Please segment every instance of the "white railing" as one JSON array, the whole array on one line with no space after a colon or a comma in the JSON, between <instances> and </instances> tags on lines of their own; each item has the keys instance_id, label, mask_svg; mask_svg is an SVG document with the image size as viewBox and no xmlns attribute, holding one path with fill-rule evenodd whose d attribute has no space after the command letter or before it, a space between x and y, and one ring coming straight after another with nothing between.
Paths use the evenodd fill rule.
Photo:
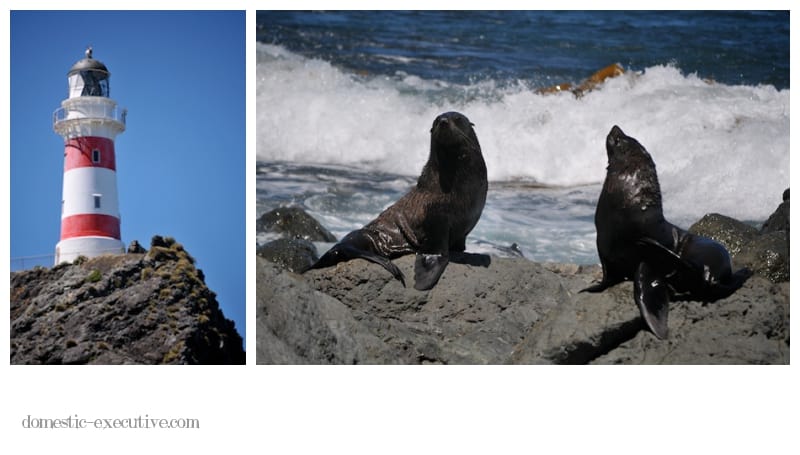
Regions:
<instances>
[{"instance_id":1,"label":"white railing","mask_svg":"<svg viewBox=\"0 0 800 455\"><path fill-rule=\"evenodd\" d=\"M117 106L112 106L101 104L73 106L66 108L62 107L56 110L53 114L53 121L54 125L60 122L75 119L91 119L116 121L124 125L126 124L127 109L121 108Z\"/></svg>"}]
</instances>

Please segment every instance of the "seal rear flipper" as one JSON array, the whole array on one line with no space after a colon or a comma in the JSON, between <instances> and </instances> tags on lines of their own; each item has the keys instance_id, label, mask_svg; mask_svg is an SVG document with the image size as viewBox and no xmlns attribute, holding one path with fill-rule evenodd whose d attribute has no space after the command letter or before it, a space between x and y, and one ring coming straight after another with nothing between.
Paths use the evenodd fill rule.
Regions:
<instances>
[{"instance_id":1,"label":"seal rear flipper","mask_svg":"<svg viewBox=\"0 0 800 455\"><path fill-rule=\"evenodd\" d=\"M709 289L708 301L714 301L728 297L738 290L754 273L748 268L744 268L732 274L726 281L717 283Z\"/></svg>"},{"instance_id":2,"label":"seal rear flipper","mask_svg":"<svg viewBox=\"0 0 800 455\"><path fill-rule=\"evenodd\" d=\"M645 262L641 262L638 266L634 280L634 298L642 316L648 326L657 338L662 339L666 339L668 335L668 328L669 292L667 284L664 278Z\"/></svg>"},{"instance_id":3,"label":"seal rear flipper","mask_svg":"<svg viewBox=\"0 0 800 455\"><path fill-rule=\"evenodd\" d=\"M729 281L729 285L734 287L734 291L735 290L742 286L754 273L753 271L746 267L745 267L732 274L731 278Z\"/></svg>"},{"instance_id":4,"label":"seal rear flipper","mask_svg":"<svg viewBox=\"0 0 800 455\"><path fill-rule=\"evenodd\" d=\"M431 289L435 286L449 262L449 255L425 254L417 253L415 261L415 267L414 271L415 275L415 289L422 291Z\"/></svg>"}]
</instances>

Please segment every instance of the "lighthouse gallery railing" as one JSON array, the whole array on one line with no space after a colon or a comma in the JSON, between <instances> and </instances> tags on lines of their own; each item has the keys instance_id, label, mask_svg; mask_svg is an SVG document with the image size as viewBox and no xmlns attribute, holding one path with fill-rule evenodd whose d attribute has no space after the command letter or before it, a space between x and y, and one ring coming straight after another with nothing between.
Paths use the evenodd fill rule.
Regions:
<instances>
[{"instance_id":1,"label":"lighthouse gallery railing","mask_svg":"<svg viewBox=\"0 0 800 455\"><path fill-rule=\"evenodd\" d=\"M116 106L101 105L90 105L72 106L68 108L61 107L53 113L53 123L55 124L63 121L77 119L87 119L110 120L119 122L125 125L126 121L127 109Z\"/></svg>"}]
</instances>

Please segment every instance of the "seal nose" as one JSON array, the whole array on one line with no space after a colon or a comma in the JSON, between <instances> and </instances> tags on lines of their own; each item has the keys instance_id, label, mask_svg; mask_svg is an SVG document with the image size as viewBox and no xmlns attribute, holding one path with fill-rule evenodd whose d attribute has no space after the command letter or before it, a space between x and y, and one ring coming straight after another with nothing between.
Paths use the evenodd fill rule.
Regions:
<instances>
[{"instance_id":1,"label":"seal nose","mask_svg":"<svg viewBox=\"0 0 800 455\"><path fill-rule=\"evenodd\" d=\"M450 123L450 119L449 119L447 114L442 114L436 118L431 129L431 133L444 127L447 127Z\"/></svg>"},{"instance_id":2,"label":"seal nose","mask_svg":"<svg viewBox=\"0 0 800 455\"><path fill-rule=\"evenodd\" d=\"M612 147L619 144L620 140L624 135L622 131L618 126L614 125L609 133L607 137L607 146Z\"/></svg>"}]
</instances>

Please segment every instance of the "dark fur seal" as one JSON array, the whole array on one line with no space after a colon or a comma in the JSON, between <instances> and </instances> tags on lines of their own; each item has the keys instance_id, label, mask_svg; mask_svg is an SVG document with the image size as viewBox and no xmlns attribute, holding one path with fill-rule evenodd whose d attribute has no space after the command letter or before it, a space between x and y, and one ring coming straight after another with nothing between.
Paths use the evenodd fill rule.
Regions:
<instances>
[{"instance_id":1,"label":"dark fur seal","mask_svg":"<svg viewBox=\"0 0 800 455\"><path fill-rule=\"evenodd\" d=\"M729 253L722 245L710 239L688 233L665 220L663 216L661 194L654 162L644 147L632 137L626 136L618 126L614 126L607 137L606 146L608 157L607 175L597 205L595 216L598 252L603 270L603 277L601 282L582 291L597 292L629 279L634 281L634 298L647 325L658 338L663 339L668 336L667 321L669 299L674 298L711 302L728 296L738 289L752 273L745 268L733 274Z\"/></svg>"},{"instance_id":2,"label":"dark fur seal","mask_svg":"<svg viewBox=\"0 0 800 455\"><path fill-rule=\"evenodd\" d=\"M430 155L414 188L363 228L350 233L320 258L310 269L327 267L356 258L361 258L381 265L405 285L404 275L389 259L416 252L415 269L415 288L419 290L431 289L438 281L449 261L449 252L464 252L466 237L478 222L485 204L488 185L486 168L477 137L468 118L458 112L448 112L437 117L432 125Z\"/></svg>"}]
</instances>

